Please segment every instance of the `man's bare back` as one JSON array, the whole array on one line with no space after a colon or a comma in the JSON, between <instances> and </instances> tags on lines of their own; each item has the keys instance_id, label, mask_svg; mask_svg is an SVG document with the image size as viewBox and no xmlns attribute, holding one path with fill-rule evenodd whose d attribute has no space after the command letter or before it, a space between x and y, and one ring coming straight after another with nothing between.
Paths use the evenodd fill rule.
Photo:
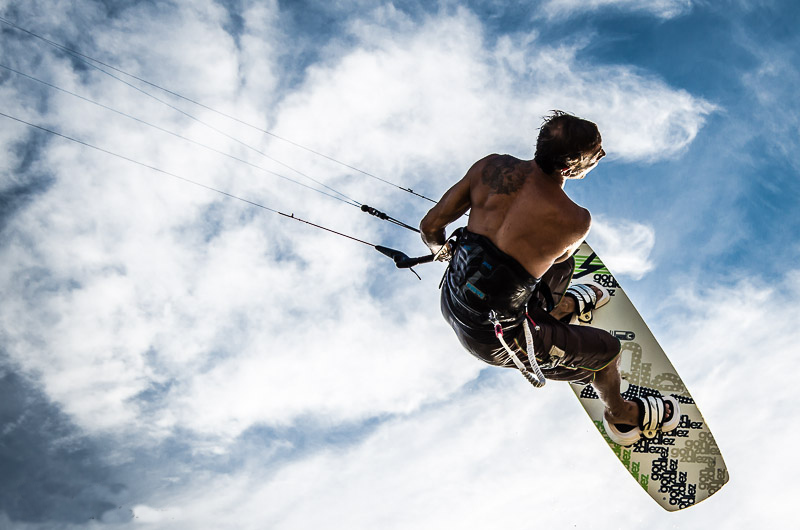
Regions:
<instances>
[{"instance_id":1,"label":"man's bare back","mask_svg":"<svg viewBox=\"0 0 800 530\"><path fill-rule=\"evenodd\" d=\"M509 155L492 154L475 163L462 180L447 191L440 201L423 219L420 225L425 242L432 248L444 244L444 227L469 210L470 215L467 227L471 232L486 236L501 250L514 258L534 277L540 277L555 263L565 260L577 247L589 231L591 220L589 212L572 201L562 190L566 176L545 174L534 161L524 161Z\"/></svg>"}]
</instances>

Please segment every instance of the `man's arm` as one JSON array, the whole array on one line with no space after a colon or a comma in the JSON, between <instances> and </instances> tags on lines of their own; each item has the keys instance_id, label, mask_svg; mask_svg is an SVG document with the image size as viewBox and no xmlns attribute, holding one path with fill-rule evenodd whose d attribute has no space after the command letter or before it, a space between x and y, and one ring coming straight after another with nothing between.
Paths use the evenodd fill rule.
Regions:
<instances>
[{"instance_id":1,"label":"man's arm","mask_svg":"<svg viewBox=\"0 0 800 530\"><path fill-rule=\"evenodd\" d=\"M470 184L472 169L468 174L448 190L439 201L425 216L420 223L420 228L422 240L435 255L446 242L446 236L445 227L462 216L470 207Z\"/></svg>"}]
</instances>

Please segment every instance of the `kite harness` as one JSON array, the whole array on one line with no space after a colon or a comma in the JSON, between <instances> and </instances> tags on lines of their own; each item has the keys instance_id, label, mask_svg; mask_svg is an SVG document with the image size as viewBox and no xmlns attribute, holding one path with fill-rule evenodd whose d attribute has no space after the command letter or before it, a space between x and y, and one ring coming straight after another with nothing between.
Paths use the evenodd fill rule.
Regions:
<instances>
[{"instance_id":1,"label":"kite harness","mask_svg":"<svg viewBox=\"0 0 800 530\"><path fill-rule=\"evenodd\" d=\"M462 228L455 231L447 243L453 250L451 259L442 281L442 313L455 331L463 345L475 356L491 364L505 364L510 359L528 381L537 388L544 386L546 380L537 362L531 326L537 331L542 330L531 318L528 312L528 304L534 294L540 291L546 305L550 305L551 296L547 285L534 277L513 258L499 249L486 237ZM526 351L530 366L529 368L505 339L505 332L514 329L517 337L519 330L521 325L525 335ZM509 359L503 361L497 355L504 350ZM490 346L496 338L503 350Z\"/></svg>"}]
</instances>

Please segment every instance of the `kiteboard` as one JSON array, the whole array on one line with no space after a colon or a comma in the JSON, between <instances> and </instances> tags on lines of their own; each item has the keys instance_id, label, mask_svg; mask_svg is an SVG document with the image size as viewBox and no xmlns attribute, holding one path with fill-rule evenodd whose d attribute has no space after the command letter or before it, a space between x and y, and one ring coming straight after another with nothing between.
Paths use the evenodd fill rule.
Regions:
<instances>
[{"instance_id":1,"label":"kiteboard","mask_svg":"<svg viewBox=\"0 0 800 530\"><path fill-rule=\"evenodd\" d=\"M580 324L607 330L621 341L621 392L626 399L651 395L674 396L680 404L680 421L678 427L667 433L658 432L653 439L642 438L629 447L620 446L609 438L603 426L604 405L591 385L570 384L589 416L616 456L641 487L660 505L668 511L676 511L694 505L714 494L728 481L729 475L718 446L707 424L682 380L649 329L612 274L588 244L583 243L575 257L575 270L571 283L595 282L605 287L611 296L608 303L592 313L582 315Z\"/></svg>"}]
</instances>

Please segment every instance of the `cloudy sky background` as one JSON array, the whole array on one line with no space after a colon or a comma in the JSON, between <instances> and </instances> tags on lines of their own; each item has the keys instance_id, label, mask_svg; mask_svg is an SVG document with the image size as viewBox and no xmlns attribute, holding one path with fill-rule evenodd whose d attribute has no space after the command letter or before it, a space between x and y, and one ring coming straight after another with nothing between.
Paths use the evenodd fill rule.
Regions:
<instances>
[{"instance_id":1,"label":"cloudy sky background","mask_svg":"<svg viewBox=\"0 0 800 530\"><path fill-rule=\"evenodd\" d=\"M420 281L368 247L0 116L0 528L147 528L612 528L781 527L789 522L796 496L792 376L800 336L793 309L798 298L800 129L798 11L793 1L591 0L426 2L189 0L172 2L2 0L0 17L15 25L403 187L437 198L478 159L493 151L529 158L541 118L552 108L568 110L599 123L608 157L585 181L568 184L567 192L594 213L595 225L589 239L623 284L698 401L730 468L731 482L710 500L681 513L667 514L642 492L609 451L567 386L555 382L536 392L517 373L485 366L462 351L438 311L439 264L419 266ZM115 72L116 76L197 118L185 115L53 46L0 21L0 112L168 172L363 239L418 255L426 252L417 235L364 214L359 209L274 174L332 194L318 182L414 225L432 204L397 188ZM69 94L65 90L157 126L160 130Z\"/></svg>"}]
</instances>

